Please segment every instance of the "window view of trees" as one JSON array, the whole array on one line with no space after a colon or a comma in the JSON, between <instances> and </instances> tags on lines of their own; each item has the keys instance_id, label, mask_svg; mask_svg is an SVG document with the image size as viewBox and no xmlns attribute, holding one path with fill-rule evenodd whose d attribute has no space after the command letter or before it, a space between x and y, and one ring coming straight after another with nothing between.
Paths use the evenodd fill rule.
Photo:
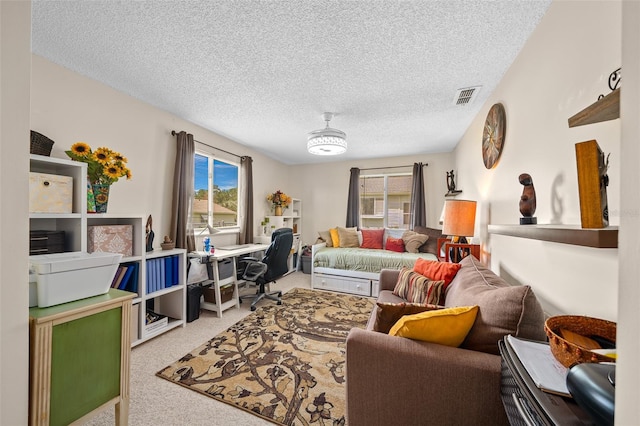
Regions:
<instances>
[{"instance_id":1,"label":"window view of trees","mask_svg":"<svg viewBox=\"0 0 640 426\"><path fill-rule=\"evenodd\" d=\"M194 188L194 198L192 211L194 228L204 228L208 225L215 228L237 226L238 198L238 175L239 167L234 164L216 159L207 154L197 153L195 157Z\"/></svg>"},{"instance_id":2,"label":"window view of trees","mask_svg":"<svg viewBox=\"0 0 640 426\"><path fill-rule=\"evenodd\" d=\"M362 227L371 227L378 228L383 227L403 229L409 229L410 221L410 206L412 182L412 174L396 174L392 175L372 175L360 177L360 223Z\"/></svg>"}]
</instances>

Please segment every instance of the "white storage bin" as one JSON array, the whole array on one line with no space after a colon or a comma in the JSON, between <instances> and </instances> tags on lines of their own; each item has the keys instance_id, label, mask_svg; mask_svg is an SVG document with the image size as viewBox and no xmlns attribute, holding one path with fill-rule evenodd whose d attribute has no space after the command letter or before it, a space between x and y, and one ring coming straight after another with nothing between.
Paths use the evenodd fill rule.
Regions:
<instances>
[{"instance_id":1,"label":"white storage bin","mask_svg":"<svg viewBox=\"0 0 640 426\"><path fill-rule=\"evenodd\" d=\"M30 256L30 269L35 275L35 281L37 285L37 307L46 307L107 293L113 279L122 256L121 254L98 252L94 253L73 252L47 255Z\"/></svg>"},{"instance_id":2,"label":"white storage bin","mask_svg":"<svg viewBox=\"0 0 640 426\"><path fill-rule=\"evenodd\" d=\"M29 177L29 213L72 213L73 181L73 177L60 175L30 172Z\"/></svg>"}]
</instances>

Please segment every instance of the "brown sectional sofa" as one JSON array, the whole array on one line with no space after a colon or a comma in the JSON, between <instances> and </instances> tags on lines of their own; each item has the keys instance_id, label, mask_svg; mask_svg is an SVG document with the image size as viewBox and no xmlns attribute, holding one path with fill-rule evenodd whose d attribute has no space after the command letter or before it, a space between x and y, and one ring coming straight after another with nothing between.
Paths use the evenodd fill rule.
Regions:
<instances>
[{"instance_id":1,"label":"brown sectional sofa","mask_svg":"<svg viewBox=\"0 0 640 426\"><path fill-rule=\"evenodd\" d=\"M346 342L346 355L347 419L349 426L400 425L507 425L508 421L500 397L501 364L497 343L506 334L537 340L545 340L543 311L529 286L511 286L484 266L471 255L460 262L462 266L446 290L445 307L479 305L479 311L473 326L462 345L457 348L392 336L374 331L378 306L373 311L366 329L352 329ZM380 275L380 292L377 302L399 303L401 299L392 294L399 270L383 270Z\"/></svg>"}]
</instances>

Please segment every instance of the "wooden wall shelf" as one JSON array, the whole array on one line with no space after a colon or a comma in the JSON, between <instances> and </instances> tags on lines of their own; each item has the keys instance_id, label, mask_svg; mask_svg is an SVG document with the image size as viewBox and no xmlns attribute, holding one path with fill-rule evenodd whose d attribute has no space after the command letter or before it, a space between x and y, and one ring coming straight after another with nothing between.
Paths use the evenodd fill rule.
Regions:
<instances>
[{"instance_id":1,"label":"wooden wall shelf","mask_svg":"<svg viewBox=\"0 0 640 426\"><path fill-rule=\"evenodd\" d=\"M620 88L618 88L568 119L569 128L583 125L596 123L615 119L620 117Z\"/></svg>"},{"instance_id":2,"label":"wooden wall shelf","mask_svg":"<svg viewBox=\"0 0 640 426\"><path fill-rule=\"evenodd\" d=\"M577 225L488 225L488 230L490 234L494 234L545 241L598 248L618 248L618 227L612 226L600 229L584 229Z\"/></svg>"}]
</instances>

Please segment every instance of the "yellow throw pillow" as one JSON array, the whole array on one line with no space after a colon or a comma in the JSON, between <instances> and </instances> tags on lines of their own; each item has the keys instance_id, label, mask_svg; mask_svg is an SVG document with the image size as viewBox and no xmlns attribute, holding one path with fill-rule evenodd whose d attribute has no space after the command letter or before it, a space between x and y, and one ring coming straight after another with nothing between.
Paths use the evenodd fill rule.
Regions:
<instances>
[{"instance_id":1,"label":"yellow throw pillow","mask_svg":"<svg viewBox=\"0 0 640 426\"><path fill-rule=\"evenodd\" d=\"M338 232L337 228L333 228L329 230L330 232L333 247L340 247L340 241Z\"/></svg>"},{"instance_id":2,"label":"yellow throw pillow","mask_svg":"<svg viewBox=\"0 0 640 426\"><path fill-rule=\"evenodd\" d=\"M467 306L427 311L412 315L406 315L396 322L389 332L389 335L407 338L455 347L460 346L469 332L475 321L478 309L478 306Z\"/></svg>"}]
</instances>

